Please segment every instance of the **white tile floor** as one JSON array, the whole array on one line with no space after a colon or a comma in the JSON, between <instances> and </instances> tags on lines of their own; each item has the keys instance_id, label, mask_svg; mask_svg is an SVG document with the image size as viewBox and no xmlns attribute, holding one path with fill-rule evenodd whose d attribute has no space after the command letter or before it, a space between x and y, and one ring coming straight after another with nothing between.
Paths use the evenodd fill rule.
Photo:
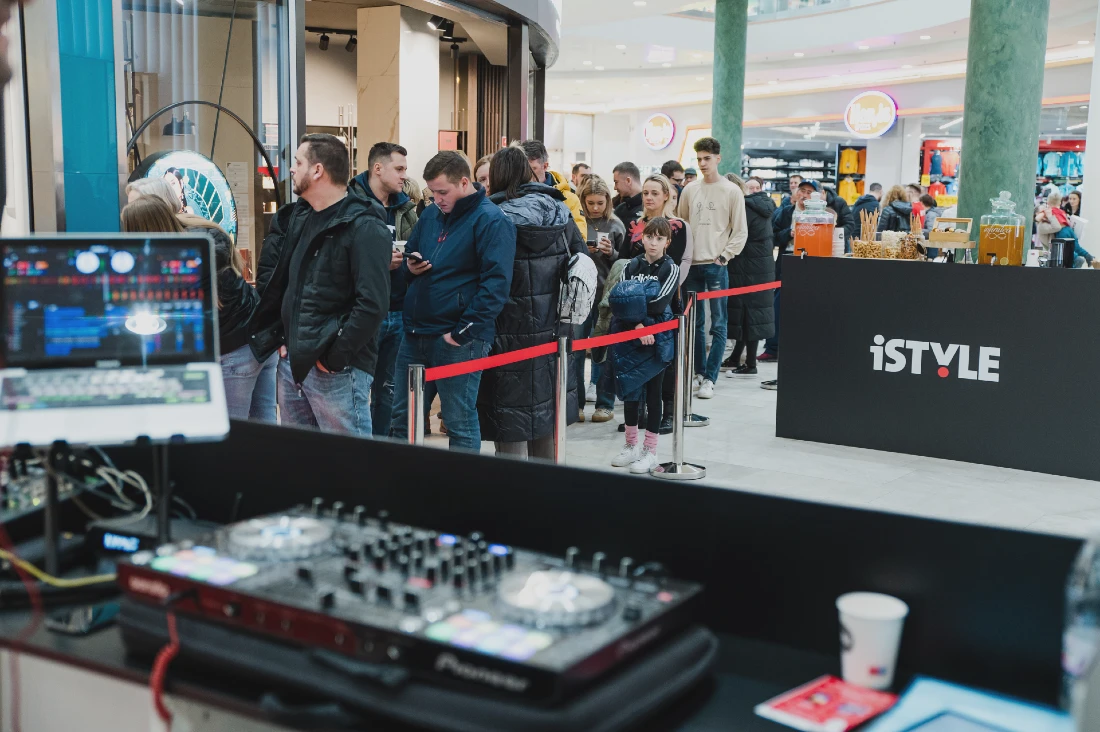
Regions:
<instances>
[{"instance_id":1,"label":"white tile floor","mask_svg":"<svg viewBox=\"0 0 1100 732\"><path fill-rule=\"evenodd\" d=\"M707 467L706 484L754 492L924 516L1076 536L1100 530L1100 482L939 459L785 439L774 436L776 393L760 389L759 382L775 377L777 365L761 363L757 379L733 379L721 374L712 400L694 400L694 412L711 417L710 426L685 430L685 459ZM617 431L623 412L618 403L615 422L574 424L568 430L568 464L613 472L610 462L623 445L623 434ZM662 436L658 452L662 460L671 460L672 436ZM442 447L446 444L442 437L433 434L427 444ZM483 452L493 453L492 443L483 446ZM588 419L594 410L591 403L585 411ZM676 482L669 482L669 490L676 490Z\"/></svg>"}]
</instances>

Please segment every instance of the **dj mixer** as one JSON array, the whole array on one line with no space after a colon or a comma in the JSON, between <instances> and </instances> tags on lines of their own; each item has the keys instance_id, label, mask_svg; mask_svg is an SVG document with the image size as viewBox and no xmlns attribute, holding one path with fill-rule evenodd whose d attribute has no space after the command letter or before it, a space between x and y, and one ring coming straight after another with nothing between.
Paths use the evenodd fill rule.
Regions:
<instances>
[{"instance_id":1,"label":"dj mixer","mask_svg":"<svg viewBox=\"0 0 1100 732\"><path fill-rule=\"evenodd\" d=\"M510 697L540 703L559 702L692 625L703 589L698 585L664 577L659 564L637 564L627 556L614 563L598 552L583 561L574 547L560 557L493 543L477 532L461 536L395 523L382 511L371 517L361 505L349 510L339 501L327 507L317 498L311 506L226 526L195 542L183 542L136 553L118 565L120 587L132 600L299 646L335 652L364 663L403 668L422 680L470 689L494 690Z\"/></svg>"}]
</instances>

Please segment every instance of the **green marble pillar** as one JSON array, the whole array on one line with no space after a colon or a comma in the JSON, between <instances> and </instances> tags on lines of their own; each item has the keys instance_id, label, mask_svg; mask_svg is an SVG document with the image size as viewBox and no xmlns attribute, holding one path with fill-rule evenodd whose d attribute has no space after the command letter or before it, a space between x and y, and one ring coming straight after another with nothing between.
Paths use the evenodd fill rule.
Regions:
<instances>
[{"instance_id":1,"label":"green marble pillar","mask_svg":"<svg viewBox=\"0 0 1100 732\"><path fill-rule=\"evenodd\" d=\"M741 148L747 47L748 0L717 0L714 48L712 122L712 135L720 142L722 149L721 173L733 172L741 175L740 152Z\"/></svg>"},{"instance_id":2,"label":"green marble pillar","mask_svg":"<svg viewBox=\"0 0 1100 732\"><path fill-rule=\"evenodd\" d=\"M1031 221L1032 217L1050 0L971 0L964 111L958 216L974 219L974 239L976 243L980 217L991 210L989 200L998 197L1000 190L1009 191L1017 205L1016 211Z\"/></svg>"}]
</instances>

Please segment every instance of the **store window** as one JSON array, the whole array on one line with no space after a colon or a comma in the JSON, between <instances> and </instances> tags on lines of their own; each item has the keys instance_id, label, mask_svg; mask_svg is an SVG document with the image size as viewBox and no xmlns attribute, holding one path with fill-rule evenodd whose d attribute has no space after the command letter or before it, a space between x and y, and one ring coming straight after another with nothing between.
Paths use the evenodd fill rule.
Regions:
<instances>
[{"instance_id":1,"label":"store window","mask_svg":"<svg viewBox=\"0 0 1100 732\"><path fill-rule=\"evenodd\" d=\"M288 26L286 0L241 0L231 3L203 0L123 1L122 9L125 139L134 143L126 153L130 177L165 176L191 211L223 225L249 259L255 256L278 200L287 201L289 191L285 178L293 150L290 135ZM277 183L268 176L268 160L272 166Z\"/></svg>"}]
</instances>

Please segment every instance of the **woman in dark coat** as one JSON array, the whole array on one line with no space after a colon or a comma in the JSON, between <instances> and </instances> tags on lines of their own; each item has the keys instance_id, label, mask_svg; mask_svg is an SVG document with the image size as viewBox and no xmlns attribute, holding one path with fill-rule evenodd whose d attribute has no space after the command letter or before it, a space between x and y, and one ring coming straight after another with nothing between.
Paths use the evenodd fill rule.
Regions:
<instances>
[{"instance_id":1,"label":"woman in dark coat","mask_svg":"<svg viewBox=\"0 0 1100 732\"><path fill-rule=\"evenodd\" d=\"M559 189L534 181L524 150L511 145L494 154L490 167L490 200L497 204L518 228L510 297L496 321L496 334L490 355L553 342L561 335L570 335L572 326L560 323L559 296L572 253L588 256L587 248ZM476 403L483 439L495 441L497 455L554 459L555 395L557 355L551 354L483 371ZM567 418L569 423L576 422L579 411L575 373L568 381Z\"/></svg>"},{"instance_id":2,"label":"woman in dark coat","mask_svg":"<svg viewBox=\"0 0 1100 732\"><path fill-rule=\"evenodd\" d=\"M728 338L736 342L733 352L723 365L736 377L753 377L757 375L756 359L759 342L774 335L773 290L758 292L730 297L727 301L728 326ZM731 289L775 281L775 262L773 254L773 235L771 219L776 207L769 194L761 191L745 196L748 237L744 249L727 264ZM745 364L741 365L742 352L745 356Z\"/></svg>"}]
</instances>

